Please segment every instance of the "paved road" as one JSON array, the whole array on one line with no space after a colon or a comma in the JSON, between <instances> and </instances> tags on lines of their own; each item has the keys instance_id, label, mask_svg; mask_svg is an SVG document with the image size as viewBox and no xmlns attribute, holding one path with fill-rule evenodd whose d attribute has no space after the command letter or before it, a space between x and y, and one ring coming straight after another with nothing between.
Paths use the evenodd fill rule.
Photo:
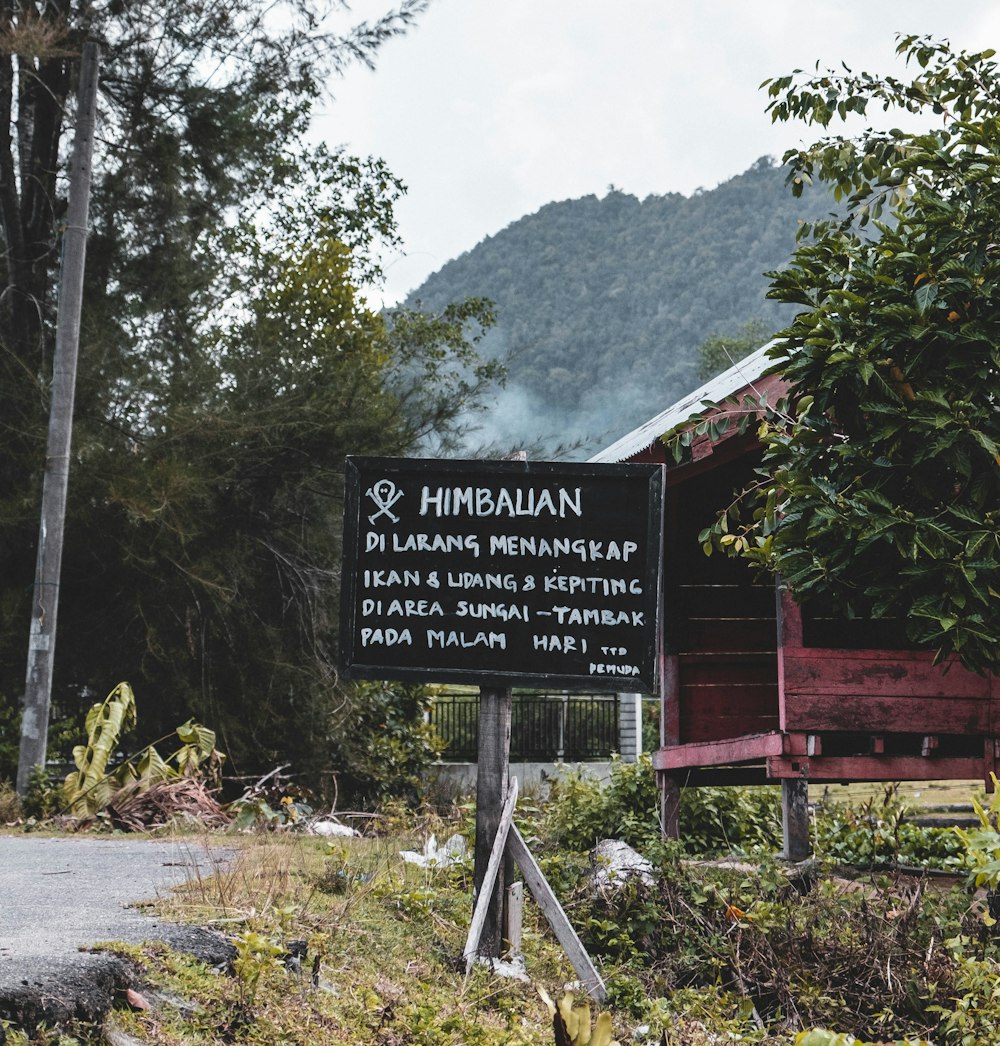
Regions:
<instances>
[{"instance_id":1,"label":"paved road","mask_svg":"<svg viewBox=\"0 0 1000 1046\"><path fill-rule=\"evenodd\" d=\"M122 978L108 958L80 951L100 941L121 940L137 943L150 939L174 939L181 931L127 905L156 898L195 874L208 877L229 855L224 851L209 852L195 840L166 841L89 837L55 838L21 835L0 837L0 1014L13 1015L30 1012L33 997L40 998L43 1017L88 1016L101 1010L101 1002L85 998L97 985L112 995Z\"/></svg>"}]
</instances>

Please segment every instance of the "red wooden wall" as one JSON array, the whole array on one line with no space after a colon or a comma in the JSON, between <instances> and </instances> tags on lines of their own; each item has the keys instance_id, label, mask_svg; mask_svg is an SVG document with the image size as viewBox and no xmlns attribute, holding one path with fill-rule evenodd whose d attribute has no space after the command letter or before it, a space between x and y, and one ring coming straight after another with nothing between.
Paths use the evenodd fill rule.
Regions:
<instances>
[{"instance_id":1,"label":"red wooden wall","mask_svg":"<svg viewBox=\"0 0 1000 1046\"><path fill-rule=\"evenodd\" d=\"M740 486L751 480L758 452L750 438L733 437L685 465L668 469L664 560L665 644L667 651L662 713L663 745L653 764L679 783L736 783L793 778L841 780L960 779L986 777L995 766L996 739L1000 734L999 680L980 677L956 664L933 665L932 653L907 648L902 622L848 622L814 611L804 614L787 595L777 595L772 579L757 576L746 563L717 554L705 558L696 537Z\"/></svg>"}]
</instances>

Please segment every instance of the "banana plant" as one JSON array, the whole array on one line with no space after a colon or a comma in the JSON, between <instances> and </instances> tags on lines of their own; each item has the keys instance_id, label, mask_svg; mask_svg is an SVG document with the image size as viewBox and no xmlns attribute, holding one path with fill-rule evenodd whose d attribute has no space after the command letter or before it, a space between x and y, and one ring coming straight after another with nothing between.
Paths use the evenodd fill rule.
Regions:
<instances>
[{"instance_id":1,"label":"banana plant","mask_svg":"<svg viewBox=\"0 0 1000 1046\"><path fill-rule=\"evenodd\" d=\"M136 707L134 694L128 682L120 682L103 702L93 705L87 714L85 725L88 740L87 744L73 747L73 757L77 769L65 778L64 791L70 812L77 817L92 815L104 807L120 785L117 774L108 773L108 766L123 734L133 728L136 722Z\"/></svg>"},{"instance_id":2,"label":"banana plant","mask_svg":"<svg viewBox=\"0 0 1000 1046\"><path fill-rule=\"evenodd\" d=\"M128 682L120 682L104 701L93 706L86 716L87 744L75 746L73 756L77 769L66 777L63 788L67 808L74 817L91 817L107 806L114 793L127 784L133 783L138 791L145 791L159 783L183 777L199 776L219 766L223 757L215 749L215 732L191 719L174 731L183 745L164 760L154 745L149 745L136 756L108 769L123 736L135 726L137 720L135 696Z\"/></svg>"}]
</instances>

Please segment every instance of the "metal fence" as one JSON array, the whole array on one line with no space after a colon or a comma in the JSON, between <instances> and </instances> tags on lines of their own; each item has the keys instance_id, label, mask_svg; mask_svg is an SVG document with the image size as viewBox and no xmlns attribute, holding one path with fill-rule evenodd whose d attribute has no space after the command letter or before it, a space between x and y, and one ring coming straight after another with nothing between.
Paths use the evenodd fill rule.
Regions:
<instances>
[{"instance_id":1,"label":"metal fence","mask_svg":"<svg viewBox=\"0 0 1000 1046\"><path fill-rule=\"evenodd\" d=\"M515 694L512 699L510 759L531 762L606 760L619 745L619 712L618 695L611 693L564 694ZM475 762L477 758L478 732L478 694L441 694L435 697L430 714L430 724L445 744L441 759L451 762Z\"/></svg>"}]
</instances>

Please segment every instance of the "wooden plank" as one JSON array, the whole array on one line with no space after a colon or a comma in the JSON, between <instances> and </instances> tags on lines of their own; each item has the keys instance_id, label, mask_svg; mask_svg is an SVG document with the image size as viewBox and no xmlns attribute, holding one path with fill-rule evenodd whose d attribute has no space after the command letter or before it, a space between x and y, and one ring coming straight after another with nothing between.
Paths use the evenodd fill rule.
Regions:
<instances>
[{"instance_id":1,"label":"wooden plank","mask_svg":"<svg viewBox=\"0 0 1000 1046\"><path fill-rule=\"evenodd\" d=\"M482 882L479 886L471 922L463 955L466 961L466 974L470 971L479 947L498 876L512 819L518 792L517 777L511 779L506 798L502 810L497 831L493 841L487 867Z\"/></svg>"},{"instance_id":2,"label":"wooden plank","mask_svg":"<svg viewBox=\"0 0 1000 1046\"><path fill-rule=\"evenodd\" d=\"M680 688L682 712L684 705L694 703L719 715L734 714L732 706L737 705L747 713L777 716L777 688L773 680L763 683L717 683L713 681L702 685L693 685L686 679Z\"/></svg>"},{"instance_id":3,"label":"wooden plank","mask_svg":"<svg viewBox=\"0 0 1000 1046\"><path fill-rule=\"evenodd\" d=\"M739 766L729 767L688 768L682 771L676 771L672 775L681 787L741 786L774 784L767 777L766 766L762 763L756 766L744 764Z\"/></svg>"},{"instance_id":4,"label":"wooden plank","mask_svg":"<svg viewBox=\"0 0 1000 1046\"><path fill-rule=\"evenodd\" d=\"M695 654L679 653L678 658L681 686L692 686L718 684L759 685L765 684L777 686L777 655L773 653L727 654Z\"/></svg>"},{"instance_id":5,"label":"wooden plank","mask_svg":"<svg viewBox=\"0 0 1000 1046\"><path fill-rule=\"evenodd\" d=\"M505 798L508 792L511 715L511 689L480 687L476 806L476 839L474 855L474 889L477 900L483 892L482 887L491 858L493 843L497 836ZM489 908L481 939L481 954L498 959L502 950L504 890L505 883L498 878L487 892L490 899Z\"/></svg>"},{"instance_id":6,"label":"wooden plank","mask_svg":"<svg viewBox=\"0 0 1000 1046\"><path fill-rule=\"evenodd\" d=\"M761 715L755 718L747 717L737 717L733 716L725 719L716 719L692 717L683 723L680 745L710 745L722 741L731 741L746 734L767 733L778 729L778 715Z\"/></svg>"},{"instance_id":7,"label":"wooden plank","mask_svg":"<svg viewBox=\"0 0 1000 1046\"><path fill-rule=\"evenodd\" d=\"M731 609L734 613L738 608L720 608L719 617L690 618L680 630L684 649L689 652L695 651L744 652L754 653L777 651L776 625L773 617L755 617L723 616L725 609Z\"/></svg>"},{"instance_id":8,"label":"wooden plank","mask_svg":"<svg viewBox=\"0 0 1000 1046\"><path fill-rule=\"evenodd\" d=\"M747 689L733 687L716 690L709 688L684 688L681 699L679 743L693 743L722 740L748 734L759 734L777 730L779 725L774 692L763 688L752 688L760 693L748 694ZM702 690L711 691L708 695L702 694Z\"/></svg>"},{"instance_id":9,"label":"wooden plank","mask_svg":"<svg viewBox=\"0 0 1000 1046\"><path fill-rule=\"evenodd\" d=\"M706 434L694 439L690 446L691 456L691 460L695 462L699 461L711 455L713 451L713 443L709 436Z\"/></svg>"},{"instance_id":10,"label":"wooden plank","mask_svg":"<svg viewBox=\"0 0 1000 1046\"><path fill-rule=\"evenodd\" d=\"M739 607L741 612L749 617L757 617L775 620L775 601L773 584L742 584L732 583L710 584L697 582L678 586L676 594L676 612L694 618L721 615L726 607Z\"/></svg>"},{"instance_id":11,"label":"wooden plank","mask_svg":"<svg viewBox=\"0 0 1000 1046\"><path fill-rule=\"evenodd\" d=\"M508 955L512 957L520 955L522 950L523 910L523 882L514 880L507 889L507 902L506 906L507 922L506 941Z\"/></svg>"},{"instance_id":12,"label":"wooden plank","mask_svg":"<svg viewBox=\"0 0 1000 1046\"><path fill-rule=\"evenodd\" d=\"M664 748L653 754L652 761L654 768L660 770L676 770L688 768L731 764L783 754L783 739L780 733L775 732L708 743L688 744Z\"/></svg>"},{"instance_id":13,"label":"wooden plank","mask_svg":"<svg viewBox=\"0 0 1000 1046\"><path fill-rule=\"evenodd\" d=\"M787 660L791 650L801 647L802 641L802 629L801 610L791 595L784 587L780 577L777 577L775 590L777 621L776 627L778 644L776 664L776 677L778 692L779 724L786 722L786 706L787 686L786 682Z\"/></svg>"},{"instance_id":14,"label":"wooden plank","mask_svg":"<svg viewBox=\"0 0 1000 1046\"><path fill-rule=\"evenodd\" d=\"M875 734L898 733L945 734L985 734L989 732L989 703L985 698L901 696L878 694L834 693L812 694L790 693L786 691L781 729L792 731L801 730L810 732L863 730Z\"/></svg>"},{"instance_id":15,"label":"wooden plank","mask_svg":"<svg viewBox=\"0 0 1000 1046\"><path fill-rule=\"evenodd\" d=\"M682 720L680 744L702 744L723 741L747 735L761 734L778 730L778 716L736 717L717 718L692 716Z\"/></svg>"},{"instance_id":16,"label":"wooden plank","mask_svg":"<svg viewBox=\"0 0 1000 1046\"><path fill-rule=\"evenodd\" d=\"M809 754L810 743L809 738L814 737L813 747L815 747L815 735L809 735L802 733L791 733L783 735L783 751L785 755L794 755L803 756Z\"/></svg>"},{"instance_id":17,"label":"wooden plank","mask_svg":"<svg viewBox=\"0 0 1000 1046\"><path fill-rule=\"evenodd\" d=\"M980 677L968 670L962 668L957 658L949 657L937 666L933 665L934 653L928 650L889 649L883 648L857 649L817 647L801 647L790 652L795 658L819 662L834 661L845 659L859 662L883 660L887 657L909 664L923 665L949 677L954 672L971 675L975 678L989 680L997 677Z\"/></svg>"},{"instance_id":18,"label":"wooden plank","mask_svg":"<svg viewBox=\"0 0 1000 1046\"><path fill-rule=\"evenodd\" d=\"M748 588L753 578L750 566L743 561L731 559L722 553L716 552L709 556L703 554L697 541L697 529L688 534L674 533L667 547L667 554L674 558L673 580L680 585L734 585ZM717 505L709 503L704 506L701 513L702 518L710 520Z\"/></svg>"},{"instance_id":19,"label":"wooden plank","mask_svg":"<svg viewBox=\"0 0 1000 1046\"><path fill-rule=\"evenodd\" d=\"M990 680L954 664L933 666L931 653L923 652L873 650L869 651L811 649L783 651L783 682L786 694L863 695L961 698L966 697L985 699L990 697Z\"/></svg>"},{"instance_id":20,"label":"wooden plank","mask_svg":"<svg viewBox=\"0 0 1000 1046\"><path fill-rule=\"evenodd\" d=\"M661 745L671 745L679 743L680 737L680 699L681 701L679 662L678 657L673 655L665 655L663 659L661 675L661 695L660 740Z\"/></svg>"},{"instance_id":21,"label":"wooden plank","mask_svg":"<svg viewBox=\"0 0 1000 1046\"><path fill-rule=\"evenodd\" d=\"M677 656L664 656L661 677L660 746L679 744L681 735L680 716L679 664ZM669 775L657 774L657 782L659 787L661 836L666 839L679 839L680 831L679 819L680 803L680 789L678 783Z\"/></svg>"},{"instance_id":22,"label":"wooden plank","mask_svg":"<svg viewBox=\"0 0 1000 1046\"><path fill-rule=\"evenodd\" d=\"M607 995L605 984L535 860L516 826L512 824L509 836L509 846L515 861L521 869L525 882L549 923L575 970L584 988L590 996L600 1002L604 1001Z\"/></svg>"},{"instance_id":23,"label":"wooden plank","mask_svg":"<svg viewBox=\"0 0 1000 1046\"><path fill-rule=\"evenodd\" d=\"M912 650L917 648L906 638L904 619L850 619L816 616L810 615L806 606L803 611L803 646L811 648Z\"/></svg>"},{"instance_id":24,"label":"wooden plank","mask_svg":"<svg viewBox=\"0 0 1000 1046\"><path fill-rule=\"evenodd\" d=\"M803 626L801 609L790 593L782 587L779 579L777 583L776 594L776 599L779 643L783 648L798 648L802 646L802 640Z\"/></svg>"},{"instance_id":25,"label":"wooden plank","mask_svg":"<svg viewBox=\"0 0 1000 1046\"><path fill-rule=\"evenodd\" d=\"M969 780L983 777L984 760L980 757L930 758L914 756L860 755L856 756L804 758L783 756L769 757L767 761L768 777L774 780L807 776L810 781L840 781Z\"/></svg>"}]
</instances>

